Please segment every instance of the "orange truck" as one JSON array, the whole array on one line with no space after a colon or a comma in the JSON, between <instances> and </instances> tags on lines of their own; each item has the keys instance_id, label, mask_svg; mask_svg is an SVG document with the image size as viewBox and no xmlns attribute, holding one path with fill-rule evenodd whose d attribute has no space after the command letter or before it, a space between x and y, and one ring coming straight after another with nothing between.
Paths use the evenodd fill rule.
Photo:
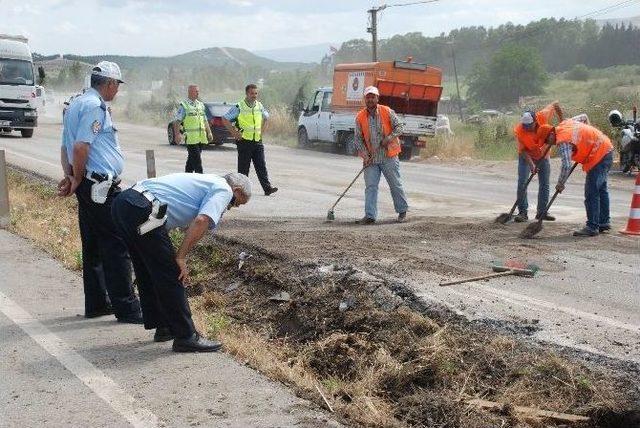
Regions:
<instances>
[{"instance_id":1,"label":"orange truck","mask_svg":"<svg viewBox=\"0 0 640 428\"><path fill-rule=\"evenodd\" d=\"M369 63L340 64L335 67L332 87L325 87L317 89L309 104L300 115L298 122L298 145L304 147L314 142L332 144L351 155L355 153L354 140L355 116L364 106L363 89L368 86L376 86L380 93L379 103L391 107L398 115L399 120L405 127L401 136L402 148L400 159L406 160L417 154L426 144L427 139L435 135L437 112L437 107L442 91L442 73L440 68L413 62L410 57L407 61L389 61Z\"/></svg>"}]
</instances>

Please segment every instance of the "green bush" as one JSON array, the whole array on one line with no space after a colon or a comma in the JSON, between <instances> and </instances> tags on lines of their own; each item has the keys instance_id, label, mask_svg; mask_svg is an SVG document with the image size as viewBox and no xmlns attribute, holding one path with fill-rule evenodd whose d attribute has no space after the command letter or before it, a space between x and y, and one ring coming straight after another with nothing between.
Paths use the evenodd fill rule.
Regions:
<instances>
[{"instance_id":1,"label":"green bush","mask_svg":"<svg viewBox=\"0 0 640 428\"><path fill-rule=\"evenodd\" d=\"M572 69L567 72L565 77L569 80L580 81L587 81L590 77L590 72L588 68L583 64L576 64Z\"/></svg>"}]
</instances>

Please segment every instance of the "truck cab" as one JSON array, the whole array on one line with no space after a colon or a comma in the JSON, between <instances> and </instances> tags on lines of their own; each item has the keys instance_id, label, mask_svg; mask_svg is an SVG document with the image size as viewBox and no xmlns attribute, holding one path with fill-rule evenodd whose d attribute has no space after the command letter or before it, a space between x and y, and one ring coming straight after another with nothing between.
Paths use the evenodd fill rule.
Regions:
<instances>
[{"instance_id":1,"label":"truck cab","mask_svg":"<svg viewBox=\"0 0 640 428\"><path fill-rule=\"evenodd\" d=\"M331 125L332 110L331 103L333 91L331 87L324 87L317 90L306 108L302 112L299 119L299 124L298 137L301 146L306 146L312 141L334 141L335 137L332 132Z\"/></svg>"},{"instance_id":2,"label":"truck cab","mask_svg":"<svg viewBox=\"0 0 640 428\"><path fill-rule=\"evenodd\" d=\"M38 111L38 97L33 62L27 39L21 36L0 35L0 130L7 132L14 130L19 130L22 136L26 138L32 137L34 129L37 125Z\"/></svg>"}]
</instances>

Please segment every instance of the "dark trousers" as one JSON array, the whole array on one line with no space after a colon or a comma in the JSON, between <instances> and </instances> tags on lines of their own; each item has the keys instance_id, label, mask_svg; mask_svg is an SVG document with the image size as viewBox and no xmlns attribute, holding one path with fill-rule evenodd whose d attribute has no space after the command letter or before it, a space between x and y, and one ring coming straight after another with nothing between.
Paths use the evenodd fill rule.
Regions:
<instances>
[{"instance_id":1,"label":"dark trousers","mask_svg":"<svg viewBox=\"0 0 640 428\"><path fill-rule=\"evenodd\" d=\"M131 265L125 242L117 235L111 216L111 205L114 198L120 191L117 185L104 204L97 204L91 200L91 181L85 178L76 191L78 202L79 224L82 246L82 257L83 279L85 299L85 315L105 309L111 303L117 318L135 316L140 312L140 303L133 290L131 276Z\"/></svg>"},{"instance_id":2,"label":"dark trousers","mask_svg":"<svg viewBox=\"0 0 640 428\"><path fill-rule=\"evenodd\" d=\"M203 144L186 144L187 148L188 154L187 160L185 166L185 172L190 173L203 173L202 161L201 156L202 148Z\"/></svg>"},{"instance_id":3,"label":"dark trousers","mask_svg":"<svg viewBox=\"0 0 640 428\"><path fill-rule=\"evenodd\" d=\"M264 145L260 142L255 142L243 139L237 142L238 164L238 172L248 176L249 174L251 162L253 161L254 167L260 183L265 192L271 189L271 184L269 181L264 152Z\"/></svg>"},{"instance_id":4,"label":"dark trousers","mask_svg":"<svg viewBox=\"0 0 640 428\"><path fill-rule=\"evenodd\" d=\"M115 198L112 208L112 214L116 228L123 238L130 252L137 279L145 328L168 327L174 336L184 338L192 336L196 331L193 322L184 286L178 278L180 271L175 259L176 255L166 228L162 226L150 231L143 235L138 234L137 227L147 220L152 209L151 204L143 195L129 188Z\"/></svg>"},{"instance_id":5,"label":"dark trousers","mask_svg":"<svg viewBox=\"0 0 640 428\"><path fill-rule=\"evenodd\" d=\"M607 182L608 174L613 162L613 155L611 151L596 165L586 174L585 187L585 205L587 216L586 226L593 231L598 231L601 226L610 226L610 203Z\"/></svg>"}]
</instances>

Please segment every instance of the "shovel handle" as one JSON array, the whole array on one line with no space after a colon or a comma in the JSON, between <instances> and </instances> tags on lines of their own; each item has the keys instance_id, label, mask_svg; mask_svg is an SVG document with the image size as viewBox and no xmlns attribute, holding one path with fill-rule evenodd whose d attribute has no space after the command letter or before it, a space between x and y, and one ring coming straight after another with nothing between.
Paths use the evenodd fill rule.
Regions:
<instances>
[{"instance_id":1,"label":"shovel handle","mask_svg":"<svg viewBox=\"0 0 640 428\"><path fill-rule=\"evenodd\" d=\"M352 186L362 173L366 167L362 167L362 168L340 196L339 197L333 205L330 210L331 211L334 209L342 198Z\"/></svg>"},{"instance_id":2,"label":"shovel handle","mask_svg":"<svg viewBox=\"0 0 640 428\"><path fill-rule=\"evenodd\" d=\"M518 195L516 200L509 213L509 217L511 217L515 211L520 200L521 200L534 176L537 174L537 168L539 164L546 156L551 149L551 145L547 145L544 151L542 156L536 163L536 170L532 171L529 177L524 186L522 193Z\"/></svg>"},{"instance_id":3,"label":"shovel handle","mask_svg":"<svg viewBox=\"0 0 640 428\"><path fill-rule=\"evenodd\" d=\"M447 286L451 285L464 283L471 282L498 277L512 275L516 273L512 270L507 270L507 271L490 274L459 280L441 283L440 282L439 286Z\"/></svg>"},{"instance_id":4,"label":"shovel handle","mask_svg":"<svg viewBox=\"0 0 640 428\"><path fill-rule=\"evenodd\" d=\"M548 212L551 206L557 197L560 192L556 190L553 195L551 199L545 208L544 212L540 215L538 222L541 223ZM573 173L578 164L578 162L574 162L574 163L571 168L567 177L563 183L564 185L568 180L569 176Z\"/></svg>"}]
</instances>

